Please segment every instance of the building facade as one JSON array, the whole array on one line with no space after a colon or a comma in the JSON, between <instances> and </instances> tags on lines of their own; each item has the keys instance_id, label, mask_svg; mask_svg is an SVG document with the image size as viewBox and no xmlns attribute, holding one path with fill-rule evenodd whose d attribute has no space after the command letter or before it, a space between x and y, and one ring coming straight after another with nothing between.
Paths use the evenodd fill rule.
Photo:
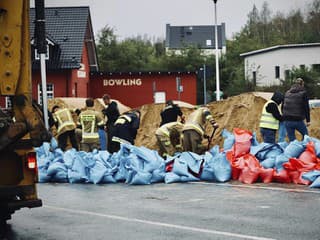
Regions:
<instances>
[{"instance_id":1,"label":"building facade","mask_svg":"<svg viewBox=\"0 0 320 240\"><path fill-rule=\"evenodd\" d=\"M100 98L105 94L109 94L111 98L119 100L122 103L132 108L139 107L145 104L158 103L163 103L167 100L178 100L190 103L191 104L196 104L197 92L197 85L196 87L197 76L195 72L144 72L132 73L92 72L90 78L90 96L94 98Z\"/></svg>"},{"instance_id":2,"label":"building facade","mask_svg":"<svg viewBox=\"0 0 320 240\"><path fill-rule=\"evenodd\" d=\"M210 55L215 54L215 25L206 25L184 26L171 26L170 24L166 24L166 38L165 42L166 52L168 54L172 52L179 54L181 50L187 47L194 46L199 48L204 51L204 55ZM225 54L226 50L226 42L225 23L221 23L223 24L217 26L218 38L218 43L219 55Z\"/></svg>"},{"instance_id":3,"label":"building facade","mask_svg":"<svg viewBox=\"0 0 320 240\"><path fill-rule=\"evenodd\" d=\"M320 65L320 43L310 43L306 44L300 44L280 45L241 54L240 56L244 58L245 78L256 86L264 87L265 86L280 85L283 80L290 78L290 74L293 68L297 68L306 67L319 69Z\"/></svg>"}]
</instances>

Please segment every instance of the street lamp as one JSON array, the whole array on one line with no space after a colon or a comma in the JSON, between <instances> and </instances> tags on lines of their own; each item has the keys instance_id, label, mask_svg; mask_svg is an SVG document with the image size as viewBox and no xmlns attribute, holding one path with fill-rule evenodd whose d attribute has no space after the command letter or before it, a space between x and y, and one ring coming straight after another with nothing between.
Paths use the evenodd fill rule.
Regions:
<instances>
[{"instance_id":1,"label":"street lamp","mask_svg":"<svg viewBox=\"0 0 320 240\"><path fill-rule=\"evenodd\" d=\"M208 104L207 103L207 99L206 88L206 66L204 63L203 68L200 68L201 71L203 71L203 88L204 90L203 89L204 93L204 105Z\"/></svg>"},{"instance_id":2,"label":"street lamp","mask_svg":"<svg viewBox=\"0 0 320 240\"><path fill-rule=\"evenodd\" d=\"M218 47L218 34L217 17L217 11L216 6L217 0L213 0L214 4L215 26L215 50L216 74L216 101L220 101L220 88L219 71L219 64Z\"/></svg>"}]
</instances>

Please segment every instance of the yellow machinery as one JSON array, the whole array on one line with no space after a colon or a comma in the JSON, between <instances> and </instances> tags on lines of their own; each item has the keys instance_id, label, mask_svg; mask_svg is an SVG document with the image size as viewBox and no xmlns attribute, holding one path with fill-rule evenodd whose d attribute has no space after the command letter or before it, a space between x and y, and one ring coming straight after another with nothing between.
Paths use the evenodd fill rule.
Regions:
<instances>
[{"instance_id":1,"label":"yellow machinery","mask_svg":"<svg viewBox=\"0 0 320 240\"><path fill-rule=\"evenodd\" d=\"M44 141L48 141L50 137L45 127L43 120L41 111L32 101L30 40L29 27L29 0L0 0L0 94L6 96L10 96L13 105L11 115L0 109L0 227L4 227L7 220L11 218L11 214L15 211L23 207L38 207L42 205L42 201L38 198L36 187L37 176L36 157L33 147L41 145Z\"/></svg>"}]
</instances>

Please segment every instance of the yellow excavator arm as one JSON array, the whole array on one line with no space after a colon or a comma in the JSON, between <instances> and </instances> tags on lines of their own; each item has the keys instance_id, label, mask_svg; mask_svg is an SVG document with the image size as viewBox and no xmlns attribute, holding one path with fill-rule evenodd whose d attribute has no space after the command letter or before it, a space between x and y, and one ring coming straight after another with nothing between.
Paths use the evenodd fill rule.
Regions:
<instances>
[{"instance_id":1,"label":"yellow excavator arm","mask_svg":"<svg viewBox=\"0 0 320 240\"><path fill-rule=\"evenodd\" d=\"M0 137L0 150L13 143L28 133L34 146L38 146L50 139L50 135L45 127L41 112L36 106L32 104L32 93L30 41L29 24L29 9L30 4L29 0L0 0L0 95L11 96L13 106L12 108L15 121L6 129L2 129ZM1 118L0 123L1 126Z\"/></svg>"}]
</instances>

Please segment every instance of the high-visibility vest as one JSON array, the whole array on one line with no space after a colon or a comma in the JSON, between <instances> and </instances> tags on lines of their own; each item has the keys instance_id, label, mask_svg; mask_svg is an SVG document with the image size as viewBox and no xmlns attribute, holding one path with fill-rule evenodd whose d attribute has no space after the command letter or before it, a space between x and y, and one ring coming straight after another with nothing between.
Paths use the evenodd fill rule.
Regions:
<instances>
[{"instance_id":1,"label":"high-visibility vest","mask_svg":"<svg viewBox=\"0 0 320 240\"><path fill-rule=\"evenodd\" d=\"M269 103L273 103L277 104L272 100L270 100L266 102L263 108L262 113L260 120L260 127L263 128L272 129L277 130L279 127L279 121L275 118L273 117L272 113L267 112L266 109L266 108Z\"/></svg>"},{"instance_id":2,"label":"high-visibility vest","mask_svg":"<svg viewBox=\"0 0 320 240\"><path fill-rule=\"evenodd\" d=\"M54 119L58 124L57 135L61 134L67 131L73 130L77 127L76 126L73 120L71 113L68 108L62 108L64 109L60 109L53 113L53 117Z\"/></svg>"},{"instance_id":3,"label":"high-visibility vest","mask_svg":"<svg viewBox=\"0 0 320 240\"><path fill-rule=\"evenodd\" d=\"M206 122L211 120L213 117L210 112L208 108L204 107L200 107L199 109L190 114L183 128L183 131L188 130L193 130L197 131L200 135L204 135L204 127Z\"/></svg>"},{"instance_id":4,"label":"high-visibility vest","mask_svg":"<svg viewBox=\"0 0 320 240\"><path fill-rule=\"evenodd\" d=\"M84 113L80 114L80 121L82 128L82 138L83 142L90 142L95 141L99 139L99 136L96 121L97 119L95 114L89 114Z\"/></svg>"},{"instance_id":5,"label":"high-visibility vest","mask_svg":"<svg viewBox=\"0 0 320 240\"><path fill-rule=\"evenodd\" d=\"M164 136L169 138L170 136L170 131L173 129L177 129L180 133L183 127L183 124L179 122L169 122L171 123L167 123L161 126L161 127L156 130L156 135Z\"/></svg>"}]
</instances>

